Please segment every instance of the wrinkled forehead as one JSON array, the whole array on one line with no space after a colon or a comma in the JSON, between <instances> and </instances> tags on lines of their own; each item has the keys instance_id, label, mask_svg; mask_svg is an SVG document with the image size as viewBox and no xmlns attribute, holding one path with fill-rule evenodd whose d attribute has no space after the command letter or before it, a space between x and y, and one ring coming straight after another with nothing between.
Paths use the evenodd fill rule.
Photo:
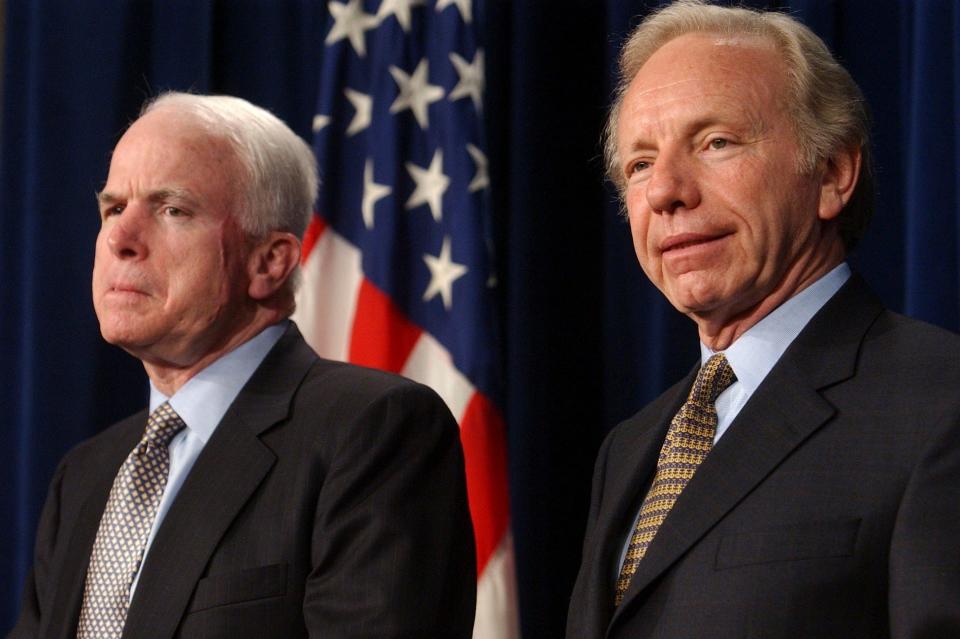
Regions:
<instances>
[{"instance_id":1,"label":"wrinkled forehead","mask_svg":"<svg viewBox=\"0 0 960 639\"><path fill-rule=\"evenodd\" d=\"M182 111L169 108L160 107L141 116L128 127L115 148L114 153L124 147L149 144L174 146L181 145L198 149L210 149L214 154L223 155L233 152L224 136L216 135L213 130L198 117Z\"/></svg>"},{"instance_id":2,"label":"wrinkled forehead","mask_svg":"<svg viewBox=\"0 0 960 639\"><path fill-rule=\"evenodd\" d=\"M661 75L672 72L679 76L702 72L715 72L719 70L735 70L750 76L760 70L775 69L781 74L786 71L782 54L774 41L766 36L756 35L734 35L707 33L687 33L668 40L651 53L634 74L634 78Z\"/></svg>"},{"instance_id":3,"label":"wrinkled forehead","mask_svg":"<svg viewBox=\"0 0 960 639\"><path fill-rule=\"evenodd\" d=\"M660 109L676 105L694 111L701 103L719 100L751 110L760 105L783 105L787 92L787 72L781 56L774 45L767 38L718 36L711 34L687 34L670 40L654 52L637 72L628 86L619 113L621 122L634 119L644 113L649 117L657 117Z\"/></svg>"},{"instance_id":4,"label":"wrinkled forehead","mask_svg":"<svg viewBox=\"0 0 960 639\"><path fill-rule=\"evenodd\" d=\"M157 199L160 194L179 194L194 207L205 210L231 212L239 205L246 174L231 144L225 139L214 134L195 119L170 110L159 109L147 113L132 124L121 138L114 150L100 201L122 201L131 198Z\"/></svg>"},{"instance_id":5,"label":"wrinkled forehead","mask_svg":"<svg viewBox=\"0 0 960 639\"><path fill-rule=\"evenodd\" d=\"M233 146L226 137L215 132L205 123L197 117L174 109L161 107L145 114L136 120L123 135L114 149L111 159L111 170L119 163L136 160L146 167L156 164L182 163L184 167L191 167L195 170L200 167L215 171L231 181L240 178L241 162Z\"/></svg>"}]
</instances>

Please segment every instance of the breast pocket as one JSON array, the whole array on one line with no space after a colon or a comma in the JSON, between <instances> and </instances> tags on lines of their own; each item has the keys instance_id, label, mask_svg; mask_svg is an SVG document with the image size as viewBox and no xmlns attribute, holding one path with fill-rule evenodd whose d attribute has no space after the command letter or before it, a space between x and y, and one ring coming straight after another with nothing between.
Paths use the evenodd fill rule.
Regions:
<instances>
[{"instance_id":1,"label":"breast pocket","mask_svg":"<svg viewBox=\"0 0 960 639\"><path fill-rule=\"evenodd\" d=\"M861 521L858 517L848 519L818 522L806 522L772 528L729 534L721 538L718 549L715 567L719 570L758 564L809 559L851 556L854 551Z\"/></svg>"},{"instance_id":2,"label":"breast pocket","mask_svg":"<svg viewBox=\"0 0 960 639\"><path fill-rule=\"evenodd\" d=\"M286 593L287 564L283 563L241 570L234 572L211 575L199 581L188 612L195 612L220 606L282 596Z\"/></svg>"}]
</instances>

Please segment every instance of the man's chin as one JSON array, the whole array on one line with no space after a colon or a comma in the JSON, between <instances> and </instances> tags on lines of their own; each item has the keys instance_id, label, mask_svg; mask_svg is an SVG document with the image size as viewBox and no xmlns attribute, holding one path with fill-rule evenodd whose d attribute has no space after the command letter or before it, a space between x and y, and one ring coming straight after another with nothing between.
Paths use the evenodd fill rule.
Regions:
<instances>
[{"instance_id":1,"label":"man's chin","mask_svg":"<svg viewBox=\"0 0 960 639\"><path fill-rule=\"evenodd\" d=\"M147 349L156 341L153 337L142 330L135 329L128 327L120 327L108 325L101 323L100 328L102 338L108 343L114 346L121 348L136 357Z\"/></svg>"},{"instance_id":2,"label":"man's chin","mask_svg":"<svg viewBox=\"0 0 960 639\"><path fill-rule=\"evenodd\" d=\"M674 290L664 291L665 295L675 309L688 316L697 317L710 314L723 305L723 299L714 292L703 289L695 289L688 287L678 287Z\"/></svg>"}]
</instances>

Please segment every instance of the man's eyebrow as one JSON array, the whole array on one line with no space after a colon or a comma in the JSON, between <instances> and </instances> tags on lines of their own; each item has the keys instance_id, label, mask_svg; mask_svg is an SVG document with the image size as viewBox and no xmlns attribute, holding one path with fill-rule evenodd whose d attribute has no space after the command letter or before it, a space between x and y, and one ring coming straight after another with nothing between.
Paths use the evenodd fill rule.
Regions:
<instances>
[{"instance_id":1,"label":"man's eyebrow","mask_svg":"<svg viewBox=\"0 0 960 639\"><path fill-rule=\"evenodd\" d=\"M97 201L101 206L108 205L115 203L120 199L118 197L110 193L102 191L97 191L95 195Z\"/></svg>"},{"instance_id":2,"label":"man's eyebrow","mask_svg":"<svg viewBox=\"0 0 960 639\"><path fill-rule=\"evenodd\" d=\"M732 126L740 130L740 132L751 136L760 136L769 129L769 125L757 112L751 105L745 103L740 105L735 109L726 110L708 115L692 123L697 131L714 126Z\"/></svg>"},{"instance_id":3,"label":"man's eyebrow","mask_svg":"<svg viewBox=\"0 0 960 639\"><path fill-rule=\"evenodd\" d=\"M166 188L155 190L147 193L147 200L151 202L156 203L172 200L178 200L183 201L192 206L196 206L199 200L192 192L187 189L177 188ZM96 193L96 199L101 206L111 205L124 200L124 198L109 192L103 191Z\"/></svg>"},{"instance_id":4,"label":"man's eyebrow","mask_svg":"<svg viewBox=\"0 0 960 639\"><path fill-rule=\"evenodd\" d=\"M187 189L174 187L155 190L148 192L147 199L151 202L158 203L173 200L181 201L195 207L199 200L194 193Z\"/></svg>"},{"instance_id":5,"label":"man's eyebrow","mask_svg":"<svg viewBox=\"0 0 960 639\"><path fill-rule=\"evenodd\" d=\"M683 124L680 130L683 135L688 136L697 134L708 128L716 126L731 126L752 137L757 137L765 133L768 128L763 121L747 108L739 113L717 113L705 114ZM629 144L629 152L643 151L655 146L654 142L646 137L638 137Z\"/></svg>"}]
</instances>

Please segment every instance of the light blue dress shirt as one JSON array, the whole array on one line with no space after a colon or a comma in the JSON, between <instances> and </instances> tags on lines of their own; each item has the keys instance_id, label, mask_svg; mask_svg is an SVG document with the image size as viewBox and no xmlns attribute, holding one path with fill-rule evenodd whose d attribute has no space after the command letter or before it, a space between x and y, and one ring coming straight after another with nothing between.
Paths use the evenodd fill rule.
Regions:
<instances>
[{"instance_id":1,"label":"light blue dress shirt","mask_svg":"<svg viewBox=\"0 0 960 639\"><path fill-rule=\"evenodd\" d=\"M168 447L170 458L169 475L143 555L145 560L157 531L197 458L240 391L285 331L289 323L285 321L265 329L256 336L215 361L195 375L170 397L166 397L150 382L150 413L166 400L186 424L185 428L173 438ZM139 571L129 592L132 600L139 579Z\"/></svg>"},{"instance_id":2,"label":"light blue dress shirt","mask_svg":"<svg viewBox=\"0 0 960 639\"><path fill-rule=\"evenodd\" d=\"M718 441L758 387L786 350L812 318L841 287L852 274L847 263L842 263L805 289L782 304L739 337L723 352L737 377L735 382L719 395L715 403L718 419L714 443ZM704 364L715 352L701 342L701 359Z\"/></svg>"},{"instance_id":3,"label":"light blue dress shirt","mask_svg":"<svg viewBox=\"0 0 960 639\"><path fill-rule=\"evenodd\" d=\"M718 441L789 346L812 318L841 287L852 274L847 263L842 263L796 295L782 304L749 329L724 351L713 351L701 342L701 364L705 363L716 352L723 352L738 379L719 395L715 403L718 419L714 443ZM639 509L627 534L614 579L618 578L639 514Z\"/></svg>"}]
</instances>

